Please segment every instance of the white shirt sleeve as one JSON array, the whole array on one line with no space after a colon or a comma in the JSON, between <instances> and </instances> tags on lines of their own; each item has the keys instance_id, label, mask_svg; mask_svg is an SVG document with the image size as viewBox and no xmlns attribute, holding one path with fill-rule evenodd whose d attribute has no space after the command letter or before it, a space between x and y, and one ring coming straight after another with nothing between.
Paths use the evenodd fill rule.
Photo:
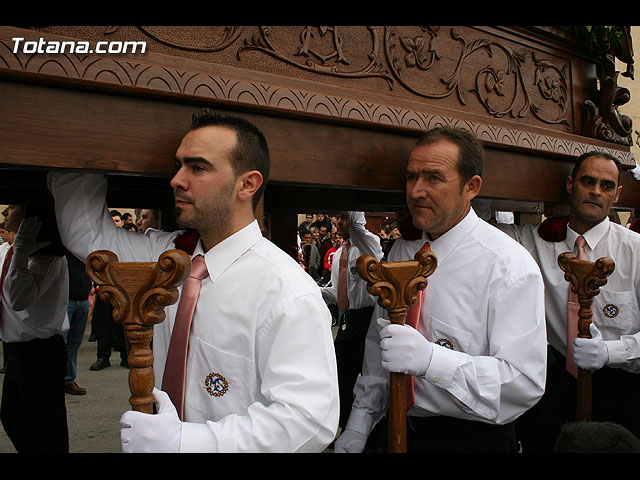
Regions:
<instances>
[{"instance_id":1,"label":"white shirt sleeve","mask_svg":"<svg viewBox=\"0 0 640 480\"><path fill-rule=\"evenodd\" d=\"M521 278L491 299L486 328L492 351L485 355L473 355L448 349L435 344L429 368L424 376L430 386L446 391L453 400L453 404L439 403L436 397L432 405L447 415L499 424L511 422L536 403L543 394L546 375L546 350L538 347L546 345L544 322L543 284L539 276L529 275Z\"/></svg>"},{"instance_id":2,"label":"white shirt sleeve","mask_svg":"<svg viewBox=\"0 0 640 480\"><path fill-rule=\"evenodd\" d=\"M379 237L365 228L366 222L364 212L348 211L349 223L349 228L350 242L359 250L361 255L367 254L372 255L379 260L381 260L383 253Z\"/></svg>"},{"instance_id":3,"label":"white shirt sleeve","mask_svg":"<svg viewBox=\"0 0 640 480\"><path fill-rule=\"evenodd\" d=\"M174 247L173 240L178 234L154 235L155 241L151 241L149 236L136 233L116 226L112 219L106 204L107 184L106 178L103 174L58 172L49 172L47 179L48 186L55 199L55 208L59 229L63 243L73 254L84 261L95 250L110 250L118 256L119 261L156 261L163 252Z\"/></svg>"},{"instance_id":4,"label":"white shirt sleeve","mask_svg":"<svg viewBox=\"0 0 640 480\"><path fill-rule=\"evenodd\" d=\"M9 280L8 285L9 301L14 311L21 311L28 308L40 299L42 295L50 289L55 288L62 278L64 280L64 271L67 267L66 261L65 257L49 256L29 257L27 268L16 268L16 256L14 255L7 276Z\"/></svg>"}]
</instances>

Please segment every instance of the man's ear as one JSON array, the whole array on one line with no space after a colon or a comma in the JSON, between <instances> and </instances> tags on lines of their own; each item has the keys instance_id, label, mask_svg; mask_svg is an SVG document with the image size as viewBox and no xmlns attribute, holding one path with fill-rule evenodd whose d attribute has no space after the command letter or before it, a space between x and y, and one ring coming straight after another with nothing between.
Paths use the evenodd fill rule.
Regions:
<instances>
[{"instance_id":1,"label":"man's ear","mask_svg":"<svg viewBox=\"0 0 640 480\"><path fill-rule=\"evenodd\" d=\"M566 189L567 193L571 194L572 190L573 180L571 176L567 176L566 181Z\"/></svg>"},{"instance_id":2,"label":"man's ear","mask_svg":"<svg viewBox=\"0 0 640 480\"><path fill-rule=\"evenodd\" d=\"M474 175L465 185L465 192L468 197L469 201L474 198L478 195L481 189L482 185L482 178L478 175Z\"/></svg>"},{"instance_id":3,"label":"man's ear","mask_svg":"<svg viewBox=\"0 0 640 480\"><path fill-rule=\"evenodd\" d=\"M256 193L263 183L263 178L260 172L256 170L251 170L240 175L237 180L238 192L237 194L239 199L243 201L250 200Z\"/></svg>"},{"instance_id":4,"label":"man's ear","mask_svg":"<svg viewBox=\"0 0 640 480\"><path fill-rule=\"evenodd\" d=\"M618 202L621 192L623 187L622 186L618 186L615 198L613 202L614 204Z\"/></svg>"}]
</instances>

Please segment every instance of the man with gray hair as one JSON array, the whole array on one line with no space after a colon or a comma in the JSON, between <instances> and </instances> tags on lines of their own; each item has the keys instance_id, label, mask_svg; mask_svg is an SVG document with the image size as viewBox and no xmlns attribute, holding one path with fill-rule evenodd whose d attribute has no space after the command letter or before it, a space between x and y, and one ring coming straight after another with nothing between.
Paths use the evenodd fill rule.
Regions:
<instances>
[{"instance_id":1,"label":"man with gray hair","mask_svg":"<svg viewBox=\"0 0 640 480\"><path fill-rule=\"evenodd\" d=\"M411 151L406 168L406 199L415 227L421 232L416 240L401 238L395 241L388 255L388 261L413 259L418 250L429 247L437 257L437 267L428 280L417 326L390 324L386 313L377 304L368 334L362 375L357 379L352 410L345 430L335 443L337 452L361 452L372 429L385 413L388 401L388 372L399 372L415 377L415 387L408 406L408 452L514 452L517 448L513 421L538 401L544 390L546 350L544 315L544 289L539 269L530 255L522 246L478 217L471 207L471 201L480 192L482 181L483 153L475 139L464 130L443 128L429 131Z\"/></svg>"}]
</instances>

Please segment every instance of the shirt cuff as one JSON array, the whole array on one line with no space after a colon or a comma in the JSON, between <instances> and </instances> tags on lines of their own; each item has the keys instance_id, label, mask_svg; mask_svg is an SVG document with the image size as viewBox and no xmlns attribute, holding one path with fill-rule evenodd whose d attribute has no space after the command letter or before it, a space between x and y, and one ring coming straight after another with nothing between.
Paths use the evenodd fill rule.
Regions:
<instances>
[{"instance_id":1,"label":"shirt cuff","mask_svg":"<svg viewBox=\"0 0 640 480\"><path fill-rule=\"evenodd\" d=\"M375 420L373 415L363 410L359 409L352 409L349 418L345 427L345 430L352 430L360 433L368 437L375 425Z\"/></svg>"},{"instance_id":2,"label":"shirt cuff","mask_svg":"<svg viewBox=\"0 0 640 480\"><path fill-rule=\"evenodd\" d=\"M182 427L180 453L223 453L223 451L218 447L216 439L209 424L183 422ZM225 451L224 453L232 453L234 452Z\"/></svg>"},{"instance_id":3,"label":"shirt cuff","mask_svg":"<svg viewBox=\"0 0 640 480\"><path fill-rule=\"evenodd\" d=\"M628 356L627 345L624 340L607 340L605 344L609 353L608 364L624 364L628 362Z\"/></svg>"},{"instance_id":4,"label":"shirt cuff","mask_svg":"<svg viewBox=\"0 0 640 480\"><path fill-rule=\"evenodd\" d=\"M447 389L452 385L453 378L460 362L458 358L457 352L448 349L439 345L434 344L432 354L431 361L427 370L423 377L428 383Z\"/></svg>"}]
</instances>

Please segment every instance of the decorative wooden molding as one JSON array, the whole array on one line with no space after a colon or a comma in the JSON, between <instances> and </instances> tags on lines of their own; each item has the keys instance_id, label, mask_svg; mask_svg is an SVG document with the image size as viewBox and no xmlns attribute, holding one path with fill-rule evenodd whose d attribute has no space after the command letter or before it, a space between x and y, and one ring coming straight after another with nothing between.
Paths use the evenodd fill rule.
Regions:
<instances>
[{"instance_id":1,"label":"decorative wooden molding","mask_svg":"<svg viewBox=\"0 0 640 480\"><path fill-rule=\"evenodd\" d=\"M418 102L374 95L355 97L355 91L331 88L321 93L307 82L299 81L293 86L274 83L287 78L264 75L270 81L249 79L236 68L208 67L202 62L182 60L180 69L169 61L162 65L163 55L100 55L93 53L82 55L64 53L52 55L13 53L12 35L18 32L26 37L60 39L55 36L32 31L0 27L0 78L24 78L45 83L81 85L91 88L165 96L206 103L214 102L272 111L279 114L307 115L317 118L368 126L417 132L444 125L466 128L482 141L491 146L570 158L574 158L585 152L598 149L614 154L627 166L636 164L629 149L569 133L559 134L538 133L536 128L525 130L479 120L478 114L469 114L464 120L435 113L431 107ZM459 86L459 73L466 59L479 50L502 51L511 66L508 72L519 79L512 88L512 95L525 97L525 105L517 110L513 99L507 108L494 107L490 95L498 97L505 92L504 77L505 73L487 66L479 71L473 94L492 117L499 118L509 116L519 118L528 113L550 124L568 124L567 110L571 100L567 95L567 65L558 65L533 54L538 95L559 108L557 114L551 117L531 100L532 94L522 86L521 55L496 42L468 45L458 36L453 37L464 45L458 67L447 81L447 90L439 95L459 97L463 104L467 101ZM419 96L429 97L437 96L417 90L417 79L408 77L408 68L399 68L399 48L393 45L394 29L390 26L386 31L386 54L389 65L393 66L389 74L382 70L378 52L373 49L371 55L377 61L353 71L342 70L315 63L298 62L298 67L346 78L383 77L386 83L391 78ZM293 60L284 57L268 40L268 30L263 29L261 39L246 40L240 51L258 50L292 64ZM418 52L415 42L412 47L404 40L405 54L420 60L423 70L432 61L422 59L430 50ZM219 43L205 48L223 50L239 38L240 29L230 30ZM197 48L173 43L174 48ZM311 56L311 49L306 49L303 56ZM147 27L144 33L154 36ZM230 74L218 73L222 68ZM435 57L437 49L430 52Z\"/></svg>"},{"instance_id":2,"label":"decorative wooden molding","mask_svg":"<svg viewBox=\"0 0 640 480\"><path fill-rule=\"evenodd\" d=\"M152 394L154 385L153 354L150 346L153 336L153 326L165 320L164 307L175 303L179 297L178 286L182 285L189 275L191 268L190 256L181 250L170 250L162 254L157 262L118 262L118 256L111 251L101 250L91 253L87 259L86 269L90 278L98 287L98 297L104 302L112 304L114 321L123 324L128 347L130 402L134 410L146 413L153 413L154 398Z\"/></svg>"},{"instance_id":3,"label":"decorative wooden molding","mask_svg":"<svg viewBox=\"0 0 640 480\"><path fill-rule=\"evenodd\" d=\"M565 280L570 283L572 291L577 294L580 307L578 315L578 338L591 338L590 331L590 325L592 321L592 305L593 297L599 294L599 288L607 284L607 277L612 274L615 268L615 263L611 258L603 257L594 262L578 260L572 252L562 253L558 258L559 267L565 274ZM577 380L577 421L591 421L591 371L579 368Z\"/></svg>"},{"instance_id":4,"label":"decorative wooden molding","mask_svg":"<svg viewBox=\"0 0 640 480\"><path fill-rule=\"evenodd\" d=\"M426 250L419 250L413 260L390 262L379 262L373 255L364 255L359 257L356 263L356 268L359 276L367 282L367 290L370 294L378 297L378 305L387 310L390 321L395 324L404 324L409 306L416 303L418 291L427 287L427 277L433 273L437 266L437 258L433 252ZM389 452L394 453L406 453L406 382L404 373L390 372L389 434Z\"/></svg>"}]
</instances>

